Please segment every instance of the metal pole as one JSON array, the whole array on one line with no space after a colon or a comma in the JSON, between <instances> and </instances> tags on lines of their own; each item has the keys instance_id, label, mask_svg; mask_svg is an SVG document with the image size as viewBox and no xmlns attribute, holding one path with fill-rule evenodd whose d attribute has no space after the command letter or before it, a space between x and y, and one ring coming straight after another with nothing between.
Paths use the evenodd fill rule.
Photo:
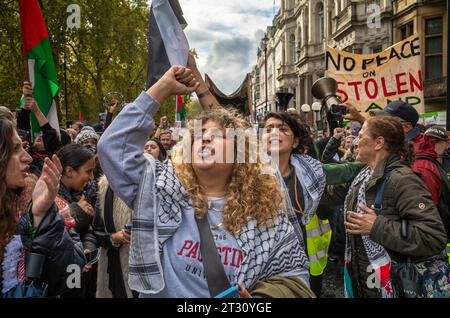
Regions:
<instances>
[{"instance_id":1,"label":"metal pole","mask_svg":"<svg viewBox=\"0 0 450 318\"><path fill-rule=\"evenodd\" d=\"M64 101L65 105L66 121L66 128L69 128L68 125L69 118L68 113L68 103L67 84L67 72L66 53L66 48L64 45Z\"/></svg>"},{"instance_id":2,"label":"metal pole","mask_svg":"<svg viewBox=\"0 0 450 318\"><path fill-rule=\"evenodd\" d=\"M264 42L265 61L265 108L267 112L268 100L268 91L267 68L267 41Z\"/></svg>"},{"instance_id":3,"label":"metal pole","mask_svg":"<svg viewBox=\"0 0 450 318\"><path fill-rule=\"evenodd\" d=\"M450 63L449 50L450 46L449 42L450 38L449 34L448 19L450 15L450 0L447 0L447 53L446 51L447 59L447 74L446 78L447 82L446 101L447 101L446 121L446 125L447 131L450 131L450 97L449 99L450 83L449 77L450 75Z\"/></svg>"}]
</instances>

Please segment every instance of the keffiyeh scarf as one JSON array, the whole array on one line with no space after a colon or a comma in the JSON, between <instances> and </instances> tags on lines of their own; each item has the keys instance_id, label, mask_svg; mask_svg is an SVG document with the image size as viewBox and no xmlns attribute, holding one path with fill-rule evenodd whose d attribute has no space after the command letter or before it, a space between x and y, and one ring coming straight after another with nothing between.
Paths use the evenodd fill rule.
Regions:
<instances>
[{"instance_id":1,"label":"keffiyeh scarf","mask_svg":"<svg viewBox=\"0 0 450 318\"><path fill-rule=\"evenodd\" d=\"M390 276L391 264L391 259L384 247L371 240L369 236L361 236L362 241L370 263L376 276L374 287L380 290L382 298L394 298L394 293ZM360 185L357 198L357 207L355 212L362 214L366 213L360 209L358 205L367 205L365 196L367 185L372 176L373 172L368 168L363 169L353 181L345 201L344 210L344 219L346 219L346 214L349 208L347 205L350 199L353 195L356 188ZM349 272L349 266L352 260L351 238L350 234L346 233L346 243L344 265L345 294L347 298L353 298L354 294Z\"/></svg>"},{"instance_id":2,"label":"keffiyeh scarf","mask_svg":"<svg viewBox=\"0 0 450 318\"><path fill-rule=\"evenodd\" d=\"M303 191L304 203L305 208L304 209L305 213L303 216L302 221L304 225L308 224L316 211L326 186L326 177L321 162L309 156L295 154L291 156L291 164L294 166L297 177L302 186Z\"/></svg>"},{"instance_id":3,"label":"keffiyeh scarf","mask_svg":"<svg viewBox=\"0 0 450 318\"><path fill-rule=\"evenodd\" d=\"M176 176L171 162L162 163L146 155L147 162L145 170L140 183L134 209L132 237L131 235L129 284L130 288L144 294L156 294L164 289L164 279L160 256L163 244L175 233L182 221L182 210L193 205L187 193ZM246 255L237 274L238 283L247 288L257 281L282 273L304 278L307 283L309 262L304 250L301 245L285 212L280 211L280 215L273 227L258 227L255 220L250 220L236 238L240 246Z\"/></svg>"},{"instance_id":4,"label":"keffiyeh scarf","mask_svg":"<svg viewBox=\"0 0 450 318\"><path fill-rule=\"evenodd\" d=\"M9 291L14 288L25 279L24 274L25 271L24 266L24 253L21 239L19 234L12 237L10 242L6 245L5 249L4 258L2 264L2 271L3 275L2 288L1 293L5 294Z\"/></svg>"}]
</instances>

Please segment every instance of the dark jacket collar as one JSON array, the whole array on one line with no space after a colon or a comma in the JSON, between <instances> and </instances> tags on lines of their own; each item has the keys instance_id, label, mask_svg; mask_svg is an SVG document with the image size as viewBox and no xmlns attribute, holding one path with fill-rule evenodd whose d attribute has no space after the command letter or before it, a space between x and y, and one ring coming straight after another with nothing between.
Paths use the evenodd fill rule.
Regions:
<instances>
[{"instance_id":1,"label":"dark jacket collar","mask_svg":"<svg viewBox=\"0 0 450 318\"><path fill-rule=\"evenodd\" d=\"M66 188L62 182L60 182L60 186L59 188L58 195L63 199L70 204L76 202L74 203L78 202L82 195L82 193L75 193Z\"/></svg>"},{"instance_id":2,"label":"dark jacket collar","mask_svg":"<svg viewBox=\"0 0 450 318\"><path fill-rule=\"evenodd\" d=\"M372 179L377 179L382 178L385 173L390 171L396 168L397 167L404 166L404 163L402 163L401 159L399 154L390 154L381 161L376 167L372 176Z\"/></svg>"}]
</instances>

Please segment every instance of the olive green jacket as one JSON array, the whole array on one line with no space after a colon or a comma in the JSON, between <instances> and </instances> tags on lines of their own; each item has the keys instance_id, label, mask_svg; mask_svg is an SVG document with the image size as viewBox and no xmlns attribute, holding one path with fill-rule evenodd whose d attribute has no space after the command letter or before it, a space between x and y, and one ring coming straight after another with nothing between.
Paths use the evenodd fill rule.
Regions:
<instances>
[{"instance_id":1,"label":"olive green jacket","mask_svg":"<svg viewBox=\"0 0 450 318\"><path fill-rule=\"evenodd\" d=\"M400 156L396 154L387 157L377 165L367 186L366 193L366 201L368 208L373 206L377 190L383 176L388 172L394 170L386 184L382 205L381 214L377 216L369 237L375 242L383 246L394 261L402 261L407 257L416 260L438 254L444 250L447 242L446 233L438 211L432 201L430 193L421 178L412 171L410 167L400 160ZM377 297L377 291L368 289L365 283L369 274L367 268L369 261L360 236L352 235L349 240L352 250L352 261L349 268L352 278L360 287L357 297ZM347 193L347 187L337 186L328 188L327 199L336 202L344 199ZM360 183L353 190L353 196L346 198L346 205L348 210L355 211L357 203L357 197ZM401 236L401 219L408 221L407 238Z\"/></svg>"},{"instance_id":2,"label":"olive green jacket","mask_svg":"<svg viewBox=\"0 0 450 318\"><path fill-rule=\"evenodd\" d=\"M259 281L254 284L248 291L254 296L265 298L316 298L315 294L311 291L309 287L305 285L302 281L296 278L290 277L285 277L278 275L269 278L263 281Z\"/></svg>"}]
</instances>

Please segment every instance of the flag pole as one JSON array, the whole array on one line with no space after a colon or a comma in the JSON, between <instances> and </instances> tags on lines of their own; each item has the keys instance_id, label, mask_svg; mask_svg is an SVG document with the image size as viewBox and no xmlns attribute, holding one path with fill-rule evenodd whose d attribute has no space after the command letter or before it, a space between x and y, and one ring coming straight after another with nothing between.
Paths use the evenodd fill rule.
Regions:
<instances>
[{"instance_id":1,"label":"flag pole","mask_svg":"<svg viewBox=\"0 0 450 318\"><path fill-rule=\"evenodd\" d=\"M30 82L30 78L29 67L28 59L26 59L24 60L25 72L25 81L26 81Z\"/></svg>"},{"instance_id":2,"label":"flag pole","mask_svg":"<svg viewBox=\"0 0 450 318\"><path fill-rule=\"evenodd\" d=\"M449 94L450 86L450 82L449 78L450 74L450 59L449 54L450 44L448 40L447 41L447 80L446 78L447 83L446 102L447 106L446 115L446 127L447 131L450 131L450 99ZM447 21L450 14L450 0L447 0ZM447 25L447 30L449 29L448 26L448 22Z\"/></svg>"}]
</instances>

